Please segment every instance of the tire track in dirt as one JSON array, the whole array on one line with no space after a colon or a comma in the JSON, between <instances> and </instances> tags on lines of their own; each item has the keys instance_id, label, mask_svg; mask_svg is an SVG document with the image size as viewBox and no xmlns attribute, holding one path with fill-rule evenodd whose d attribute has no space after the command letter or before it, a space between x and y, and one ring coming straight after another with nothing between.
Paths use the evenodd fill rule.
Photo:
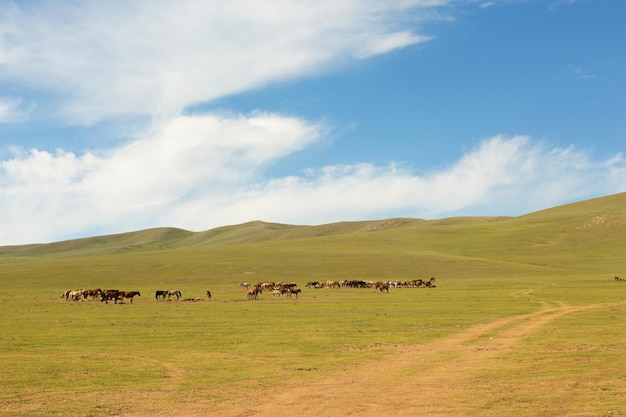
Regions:
<instances>
[{"instance_id":1,"label":"tire track in dirt","mask_svg":"<svg viewBox=\"0 0 626 417\"><path fill-rule=\"evenodd\" d=\"M467 385L484 375L484 367L497 356L515 349L517 344L547 323L566 315L592 309L620 305L624 302L575 306L569 306L557 301L548 301L539 299L540 309L527 314L507 317L471 327L452 335L420 345L410 346L394 346L383 353L384 361L363 364L345 372L303 385L283 387L267 394L262 398L242 403L240 408L231 405L219 410L219 415L237 417L293 417L335 417L343 416L378 417L382 415L407 416L457 416L459 412L455 405L468 393ZM530 297L531 290L515 293L515 297Z\"/></svg>"}]
</instances>

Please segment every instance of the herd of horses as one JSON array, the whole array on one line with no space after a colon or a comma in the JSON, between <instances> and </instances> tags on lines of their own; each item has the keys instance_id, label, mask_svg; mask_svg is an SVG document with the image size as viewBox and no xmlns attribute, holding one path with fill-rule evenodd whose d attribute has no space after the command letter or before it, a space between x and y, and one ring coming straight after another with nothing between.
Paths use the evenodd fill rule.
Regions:
<instances>
[{"instance_id":1,"label":"herd of horses","mask_svg":"<svg viewBox=\"0 0 626 417\"><path fill-rule=\"evenodd\" d=\"M251 288L251 284L245 282L239 284L239 287L247 291L247 298L256 300L263 291L271 291L274 297L279 297L283 295L290 297L294 294L298 299L298 295L301 293L301 289L297 288L297 284L294 282L260 282Z\"/></svg>"},{"instance_id":2,"label":"herd of horses","mask_svg":"<svg viewBox=\"0 0 626 417\"><path fill-rule=\"evenodd\" d=\"M319 281L311 281L306 284L307 288L321 289L322 288L374 288L382 291L389 291L389 288L436 288L435 282L436 278L432 277L428 280L419 279L409 280L392 280L388 281L366 280L351 280L335 281L331 280L318 282Z\"/></svg>"},{"instance_id":3,"label":"herd of horses","mask_svg":"<svg viewBox=\"0 0 626 417\"><path fill-rule=\"evenodd\" d=\"M132 305L134 296L141 296L140 291L122 291L115 289L97 289L91 289L87 290L83 289L77 290L67 290L60 296L67 301L80 301L97 300L104 301L107 305L109 301L113 301L116 305L118 302L123 303L125 299L129 299ZM177 301L182 298L182 292L179 290L157 290L155 294L155 299L159 301L174 300L174 296ZM206 293L208 299L211 299L212 295L210 291L207 288ZM185 299L182 301L199 301L198 297L191 299Z\"/></svg>"},{"instance_id":4,"label":"herd of horses","mask_svg":"<svg viewBox=\"0 0 626 417\"><path fill-rule=\"evenodd\" d=\"M405 281L374 281L352 280L334 281L330 280L322 282L311 281L306 284L307 288L317 289L326 288L372 288L381 292L389 292L390 288L435 288L435 278L431 277L428 281L420 279ZM130 299L130 303L133 304L133 298L141 295L139 291L122 291L115 289L98 289L67 290L60 296L67 301L78 301L99 300L106 303L110 301L123 303L125 299ZM239 283L239 287L246 291L247 298L256 300L264 292L271 292L274 298L284 295L290 298L295 295L296 299L302 291L295 282L274 282L264 281L253 285L246 282ZM182 299L182 292L178 290L156 290L155 295L155 301L200 301L200 298L194 298ZM207 289L206 296L209 301L212 296L211 291ZM615 277L615 281L625 281L619 277Z\"/></svg>"},{"instance_id":5,"label":"herd of horses","mask_svg":"<svg viewBox=\"0 0 626 417\"><path fill-rule=\"evenodd\" d=\"M436 278L432 277L428 280L417 279L406 281L392 280L394 281L360 280L351 280L335 281L331 280L323 281L311 281L306 284L307 288L317 289L326 288L373 288L382 292L389 292L390 288L436 288L435 282ZM271 291L274 297L285 294L289 297L296 294L296 299L301 292L296 283L278 282L260 282L255 285L245 282L239 284L239 287L247 291L247 295L248 299L258 299L259 295L266 291Z\"/></svg>"},{"instance_id":6,"label":"herd of horses","mask_svg":"<svg viewBox=\"0 0 626 417\"><path fill-rule=\"evenodd\" d=\"M100 289L91 289L87 290L82 289L78 290L67 290L60 296L67 301L87 301L91 297L92 301L99 298L107 304L112 299L116 305L119 300L122 304L124 299L130 299L131 305L135 296L141 296L140 291L133 291L127 292L114 289L108 289L104 290Z\"/></svg>"}]
</instances>

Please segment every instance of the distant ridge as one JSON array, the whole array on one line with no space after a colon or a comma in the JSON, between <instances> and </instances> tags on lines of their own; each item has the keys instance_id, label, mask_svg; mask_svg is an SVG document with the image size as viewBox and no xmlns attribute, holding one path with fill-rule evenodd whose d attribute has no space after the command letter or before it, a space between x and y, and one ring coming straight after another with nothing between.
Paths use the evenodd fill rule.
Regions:
<instances>
[{"instance_id":1,"label":"distant ridge","mask_svg":"<svg viewBox=\"0 0 626 417\"><path fill-rule=\"evenodd\" d=\"M0 259L14 257L77 257L178 249L209 246L248 244L277 240L309 239L327 236L396 231L414 231L422 228L471 227L478 225L501 224L503 229L519 232L520 228L532 228L538 224L552 224L545 233L557 233L556 230L567 230L569 234L585 233L614 234L618 233L620 238L626 226L626 192L613 195L572 203L543 210L517 217L455 217L432 220L426 220L411 218L396 218L381 220L342 222L312 226L292 225L254 221L236 225L224 226L200 232L193 232L177 228L157 228L131 232L69 240L46 244L36 244L0 247Z\"/></svg>"}]
</instances>

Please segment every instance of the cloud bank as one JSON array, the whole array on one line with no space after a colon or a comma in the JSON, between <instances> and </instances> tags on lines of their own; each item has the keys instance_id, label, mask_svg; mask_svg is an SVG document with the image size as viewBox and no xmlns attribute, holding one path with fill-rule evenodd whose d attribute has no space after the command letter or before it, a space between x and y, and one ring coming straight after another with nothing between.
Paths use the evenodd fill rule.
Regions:
<instances>
[{"instance_id":1,"label":"cloud bank","mask_svg":"<svg viewBox=\"0 0 626 417\"><path fill-rule=\"evenodd\" d=\"M175 226L196 231L258 219L295 224L318 224L349 219L380 219L392 212L404 216L429 218L462 213L492 215L519 214L548 207L592 187L600 194L609 194L626 187L626 164L620 155L606 161L594 162L586 152L574 149L547 149L524 136L487 138L452 165L424 175L416 175L412 167L399 164L380 166L365 164L330 166L306 170L297 175L264 179L263 171L273 163L323 138L327 126L274 114L254 114L233 116L178 117L153 129L149 135L102 153L75 154L58 150L54 153L33 150L26 152L15 150L12 158L0 162L0 216L3 220L0 235L1 244L16 244L58 240L79 236L129 231L158 226Z\"/></svg>"}]
</instances>

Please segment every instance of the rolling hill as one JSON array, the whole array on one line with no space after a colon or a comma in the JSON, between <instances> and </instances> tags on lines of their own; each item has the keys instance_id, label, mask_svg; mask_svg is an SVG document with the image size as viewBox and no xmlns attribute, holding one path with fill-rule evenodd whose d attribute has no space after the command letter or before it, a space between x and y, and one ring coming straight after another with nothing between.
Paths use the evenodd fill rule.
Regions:
<instances>
[{"instance_id":1,"label":"rolling hill","mask_svg":"<svg viewBox=\"0 0 626 417\"><path fill-rule=\"evenodd\" d=\"M353 222L343 222L313 226L289 225L256 221L237 225L221 227L201 232L193 232L175 228L160 228L44 244L0 247L0 260L9 261L13 258L64 258L173 250L199 250L234 245L264 244L285 247L281 242L289 242L288 246L305 249L325 247L331 253L334 245L352 245L366 251L387 251L403 245L417 250L475 259L488 259L492 261L561 266L577 263L584 269L585 262L596 264L600 262L617 270L626 268L622 256L626 248L626 192L613 195L559 206L517 217L460 217L430 220L402 218Z\"/></svg>"}]
</instances>

